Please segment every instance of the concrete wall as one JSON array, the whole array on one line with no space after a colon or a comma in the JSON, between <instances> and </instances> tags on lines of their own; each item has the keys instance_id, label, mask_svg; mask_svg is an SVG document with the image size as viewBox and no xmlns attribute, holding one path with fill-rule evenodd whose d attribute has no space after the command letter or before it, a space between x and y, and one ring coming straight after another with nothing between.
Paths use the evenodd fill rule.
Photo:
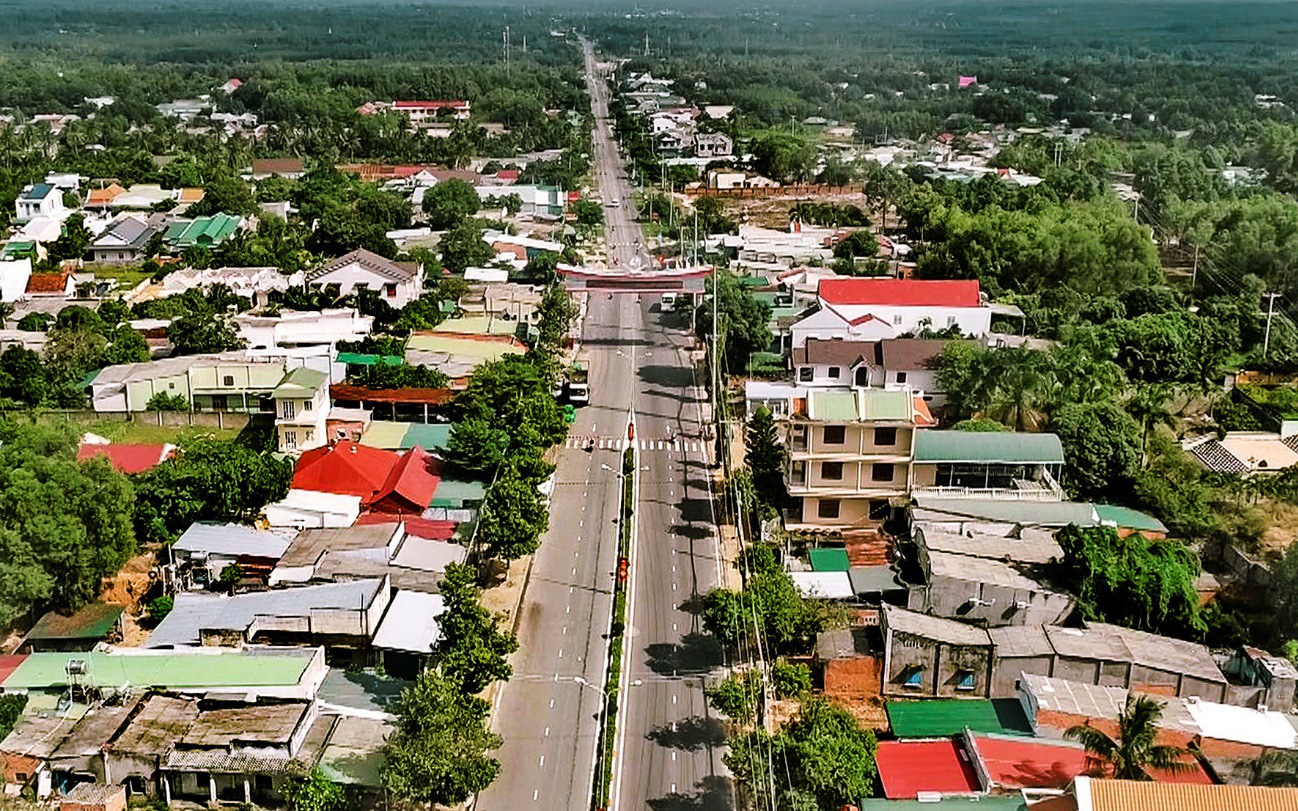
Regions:
<instances>
[{"instance_id":1,"label":"concrete wall","mask_svg":"<svg viewBox=\"0 0 1298 811\"><path fill-rule=\"evenodd\" d=\"M1072 611L1073 599L1068 595L1048 591L1017 588L946 575L931 575L929 585L921 591L924 597L923 606L910 605L912 609L952 618L984 620L989 627L1012 626L1036 626L1061 622ZM970 598L974 598L991 605L975 604ZM1027 603L1027 607L1019 608L1019 603Z\"/></svg>"},{"instance_id":2,"label":"concrete wall","mask_svg":"<svg viewBox=\"0 0 1298 811\"><path fill-rule=\"evenodd\" d=\"M994 697L1004 697L1014 695L1017 689L1017 683L1024 673L1033 675L1050 676L1052 666L1052 657L1047 655L1024 657L1005 657L995 656L993 662L990 695Z\"/></svg>"},{"instance_id":3,"label":"concrete wall","mask_svg":"<svg viewBox=\"0 0 1298 811\"><path fill-rule=\"evenodd\" d=\"M988 679L990 652L989 648L957 646L895 632L890 629L885 639L886 655L882 686L883 694L892 695L959 697L986 696L989 688ZM959 689L964 671L971 671L973 675L972 689ZM918 669L921 674L918 686L906 686L907 679Z\"/></svg>"}]
</instances>

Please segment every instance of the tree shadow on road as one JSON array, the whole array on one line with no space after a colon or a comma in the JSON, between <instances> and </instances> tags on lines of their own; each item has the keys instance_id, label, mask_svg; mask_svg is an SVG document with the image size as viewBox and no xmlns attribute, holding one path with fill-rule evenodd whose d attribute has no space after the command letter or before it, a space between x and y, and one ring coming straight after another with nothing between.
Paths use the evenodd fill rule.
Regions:
<instances>
[{"instance_id":1,"label":"tree shadow on road","mask_svg":"<svg viewBox=\"0 0 1298 811\"><path fill-rule=\"evenodd\" d=\"M678 604L678 610L697 616L701 615L705 607L706 595L700 594L695 594Z\"/></svg>"},{"instance_id":2,"label":"tree shadow on road","mask_svg":"<svg viewBox=\"0 0 1298 811\"><path fill-rule=\"evenodd\" d=\"M648 799L648 807L654 811L730 811L734 808L732 791L728 779L718 776L705 777L697 784L698 790L692 793L675 792L662 797Z\"/></svg>"},{"instance_id":3,"label":"tree shadow on road","mask_svg":"<svg viewBox=\"0 0 1298 811\"><path fill-rule=\"evenodd\" d=\"M690 633L683 637L681 643L657 643L646 646L647 664L656 674L667 676L704 673L712 671L721 665L723 660L721 647L715 638L708 634Z\"/></svg>"},{"instance_id":4,"label":"tree shadow on road","mask_svg":"<svg viewBox=\"0 0 1298 811\"><path fill-rule=\"evenodd\" d=\"M726 740L725 728L718 719L699 716L691 716L675 723L658 727L647 733L646 738L663 747L693 752L706 748L714 748L724 745Z\"/></svg>"},{"instance_id":5,"label":"tree shadow on road","mask_svg":"<svg viewBox=\"0 0 1298 811\"><path fill-rule=\"evenodd\" d=\"M668 390L677 390L687 388L696 384L697 378L695 372L688 366L677 366L655 365L651 364L639 367L637 371L639 377L648 385L659 386Z\"/></svg>"},{"instance_id":6,"label":"tree shadow on road","mask_svg":"<svg viewBox=\"0 0 1298 811\"><path fill-rule=\"evenodd\" d=\"M707 527L700 524L677 524L670 527L670 532L679 537L692 541L700 541L711 537L711 532Z\"/></svg>"}]
</instances>

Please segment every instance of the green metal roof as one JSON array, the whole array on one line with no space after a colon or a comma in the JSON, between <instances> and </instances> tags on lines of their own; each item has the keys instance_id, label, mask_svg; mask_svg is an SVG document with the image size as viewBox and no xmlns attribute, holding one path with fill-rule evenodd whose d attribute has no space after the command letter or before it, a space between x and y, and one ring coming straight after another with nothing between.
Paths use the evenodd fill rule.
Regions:
<instances>
[{"instance_id":1,"label":"green metal roof","mask_svg":"<svg viewBox=\"0 0 1298 811\"><path fill-rule=\"evenodd\" d=\"M447 446L452 426L448 424L427 424L415 423L410 424L402 439L400 448L404 449L419 446L427 450L444 450Z\"/></svg>"},{"instance_id":2,"label":"green metal roof","mask_svg":"<svg viewBox=\"0 0 1298 811\"><path fill-rule=\"evenodd\" d=\"M439 481L430 506L435 507L458 509L472 503L480 503L485 497L486 487L483 483L474 481L449 479L444 478Z\"/></svg>"},{"instance_id":3,"label":"green metal roof","mask_svg":"<svg viewBox=\"0 0 1298 811\"><path fill-rule=\"evenodd\" d=\"M44 614L26 635L26 640L92 640L104 638L115 626L124 612L123 606L101 603L92 603L69 615L60 614L52 611Z\"/></svg>"},{"instance_id":4,"label":"green metal roof","mask_svg":"<svg viewBox=\"0 0 1298 811\"><path fill-rule=\"evenodd\" d=\"M367 427L360 440L362 444L372 447L396 450L403 450L418 446L428 450L445 450L451 430L450 424L428 424L378 420L374 420Z\"/></svg>"},{"instance_id":5,"label":"green metal roof","mask_svg":"<svg viewBox=\"0 0 1298 811\"><path fill-rule=\"evenodd\" d=\"M950 430L925 430L918 433L915 440L915 463L942 463L949 462L1018 464L1023 463L1062 464L1064 460L1062 445L1057 435L1046 433L971 432Z\"/></svg>"},{"instance_id":6,"label":"green metal roof","mask_svg":"<svg viewBox=\"0 0 1298 811\"><path fill-rule=\"evenodd\" d=\"M323 372L305 367L298 367L286 373L272 392L272 397L309 397L315 394L326 381L328 376Z\"/></svg>"},{"instance_id":7,"label":"green metal roof","mask_svg":"<svg viewBox=\"0 0 1298 811\"><path fill-rule=\"evenodd\" d=\"M404 364L404 358L400 356L384 356L368 354L345 352L338 352L337 361L347 365L359 365L372 366L380 364L391 366L399 366Z\"/></svg>"},{"instance_id":8,"label":"green metal roof","mask_svg":"<svg viewBox=\"0 0 1298 811\"><path fill-rule=\"evenodd\" d=\"M810 418L817 421L832 422L852 422L856 420L857 413L856 398L854 393L850 391L814 391L809 394L809 414Z\"/></svg>"},{"instance_id":9,"label":"green metal roof","mask_svg":"<svg viewBox=\"0 0 1298 811\"><path fill-rule=\"evenodd\" d=\"M1032 729L1017 699L935 699L910 701L889 701L885 706L893 733L899 738L934 738L958 735L967 728L976 733L996 733L1025 736L1033 736Z\"/></svg>"},{"instance_id":10,"label":"green metal roof","mask_svg":"<svg viewBox=\"0 0 1298 811\"><path fill-rule=\"evenodd\" d=\"M233 234L239 226L239 218L221 213L207 217L201 217L189 222L177 222L167 229L165 239L179 249L194 246L216 246L223 242Z\"/></svg>"},{"instance_id":11,"label":"green metal roof","mask_svg":"<svg viewBox=\"0 0 1298 811\"><path fill-rule=\"evenodd\" d=\"M2 684L5 690L23 690L63 689L67 684L67 662L73 658L87 661L95 682L102 686L130 685L135 688L186 689L268 686L288 686L297 684L315 654L312 649L299 654L273 655L248 655L236 652L208 653L125 654L87 653L34 653L27 657Z\"/></svg>"},{"instance_id":12,"label":"green metal roof","mask_svg":"<svg viewBox=\"0 0 1298 811\"><path fill-rule=\"evenodd\" d=\"M1156 518L1145 513L1126 507L1115 505L1097 503L1093 506L1101 524L1113 524L1120 528L1151 532L1164 533L1168 531L1166 526Z\"/></svg>"},{"instance_id":13,"label":"green metal roof","mask_svg":"<svg viewBox=\"0 0 1298 811\"><path fill-rule=\"evenodd\" d=\"M813 571L820 572L847 572L851 566L846 549L839 547L831 548L817 548L809 549L807 554Z\"/></svg>"}]
</instances>

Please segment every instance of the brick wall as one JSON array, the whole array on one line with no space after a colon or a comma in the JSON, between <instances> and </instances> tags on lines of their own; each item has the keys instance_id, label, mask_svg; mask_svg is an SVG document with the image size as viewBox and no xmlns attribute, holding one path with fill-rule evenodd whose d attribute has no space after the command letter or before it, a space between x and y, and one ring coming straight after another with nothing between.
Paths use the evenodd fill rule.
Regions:
<instances>
[{"instance_id":1,"label":"brick wall","mask_svg":"<svg viewBox=\"0 0 1298 811\"><path fill-rule=\"evenodd\" d=\"M1183 748L1196 747L1210 760L1238 760L1255 758L1266 751L1265 747L1244 743L1203 737L1187 731L1164 729L1159 731L1156 741L1159 745L1177 746ZM1049 710L1040 710L1037 715L1037 724L1042 737L1062 736L1063 732L1074 725L1085 724L1095 728L1116 739L1118 735L1117 720L1109 719L1089 718L1082 715Z\"/></svg>"},{"instance_id":2,"label":"brick wall","mask_svg":"<svg viewBox=\"0 0 1298 811\"><path fill-rule=\"evenodd\" d=\"M866 656L831 660L824 663L823 674L824 692L828 697L861 697L876 696L880 694L882 674L882 658L877 656Z\"/></svg>"}]
</instances>

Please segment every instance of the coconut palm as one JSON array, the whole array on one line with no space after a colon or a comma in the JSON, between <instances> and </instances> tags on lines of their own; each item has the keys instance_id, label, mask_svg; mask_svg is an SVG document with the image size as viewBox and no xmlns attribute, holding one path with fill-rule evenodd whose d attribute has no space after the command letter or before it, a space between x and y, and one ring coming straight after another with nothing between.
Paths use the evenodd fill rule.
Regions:
<instances>
[{"instance_id":1,"label":"coconut palm","mask_svg":"<svg viewBox=\"0 0 1298 811\"><path fill-rule=\"evenodd\" d=\"M1277 750L1262 754L1250 763L1253 773L1250 783L1254 785L1274 787L1298 787L1298 752L1290 750Z\"/></svg>"},{"instance_id":2,"label":"coconut palm","mask_svg":"<svg viewBox=\"0 0 1298 811\"><path fill-rule=\"evenodd\" d=\"M1102 776L1116 779L1137 780L1152 780L1146 769L1154 768L1166 771L1184 771L1193 768L1186 760L1187 750L1174 746L1155 744L1163 704L1147 696L1128 695L1126 704L1118 719L1118 736L1116 740L1101 730L1084 724L1071 727L1065 733L1066 738L1083 744L1094 763L1093 771Z\"/></svg>"}]
</instances>

